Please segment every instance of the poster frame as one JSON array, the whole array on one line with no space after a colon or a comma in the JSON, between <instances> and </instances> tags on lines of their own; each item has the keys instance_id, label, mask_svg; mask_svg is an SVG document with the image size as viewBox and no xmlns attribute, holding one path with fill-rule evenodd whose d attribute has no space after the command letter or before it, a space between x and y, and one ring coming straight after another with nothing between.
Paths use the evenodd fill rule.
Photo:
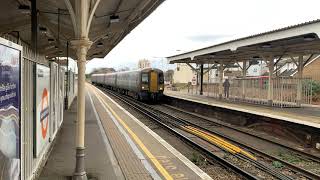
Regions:
<instances>
[{"instance_id":1,"label":"poster frame","mask_svg":"<svg viewBox=\"0 0 320 180\"><path fill-rule=\"evenodd\" d=\"M23 80L22 76L23 72L23 47L20 45L6 39L0 37L0 44L9 48L15 49L15 50L19 51L19 81L20 79L19 86L19 90L20 96L19 105L20 109L19 114L20 121L19 128L20 142L19 146L20 158L20 180L24 177L24 133L24 117L22 113L23 111L24 113L24 105L23 107L24 102L22 97L23 93Z\"/></svg>"},{"instance_id":2,"label":"poster frame","mask_svg":"<svg viewBox=\"0 0 320 180\"><path fill-rule=\"evenodd\" d=\"M51 99L50 98L51 94L50 83L50 75L51 77L50 67L43 64L35 63L34 66L34 74L35 78L34 87L35 94L34 99L34 105L35 111L34 109L33 128L33 152L34 158L38 158L42 159L43 156L46 150L50 143L50 121L51 117L50 112ZM37 136L38 136L38 132L39 128L37 126L38 118L37 120L38 116L37 106L38 108L37 99L37 95L38 83L37 85L38 79L38 73L37 75L38 67L41 66L49 69L49 85L47 90L49 91L48 99L49 99L49 116L48 122L49 120L48 127L48 137L46 141L48 141L43 145L42 149L38 149L38 146L39 140Z\"/></svg>"}]
</instances>

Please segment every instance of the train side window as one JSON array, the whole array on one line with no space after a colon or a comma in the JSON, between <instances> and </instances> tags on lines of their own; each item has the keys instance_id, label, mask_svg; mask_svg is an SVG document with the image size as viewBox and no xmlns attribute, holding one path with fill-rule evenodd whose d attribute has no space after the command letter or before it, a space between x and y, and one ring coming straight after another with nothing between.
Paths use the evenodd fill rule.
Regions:
<instances>
[{"instance_id":1,"label":"train side window","mask_svg":"<svg viewBox=\"0 0 320 180\"><path fill-rule=\"evenodd\" d=\"M162 73L159 73L158 77L159 75L159 83L162 84L164 83L164 77Z\"/></svg>"},{"instance_id":2,"label":"train side window","mask_svg":"<svg viewBox=\"0 0 320 180\"><path fill-rule=\"evenodd\" d=\"M148 81L148 74L144 73L142 75L142 83L148 83L149 79Z\"/></svg>"}]
</instances>

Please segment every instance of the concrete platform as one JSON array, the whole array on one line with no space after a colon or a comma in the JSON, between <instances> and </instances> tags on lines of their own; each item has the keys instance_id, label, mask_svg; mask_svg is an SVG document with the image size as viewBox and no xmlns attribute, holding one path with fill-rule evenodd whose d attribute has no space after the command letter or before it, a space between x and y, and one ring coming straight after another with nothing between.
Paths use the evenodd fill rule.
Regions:
<instances>
[{"instance_id":1,"label":"concrete platform","mask_svg":"<svg viewBox=\"0 0 320 180\"><path fill-rule=\"evenodd\" d=\"M210 177L170 145L163 139L142 123L110 98L93 86L88 84L87 88L101 123L117 158L118 162L123 174L126 179L205 179L211 179Z\"/></svg>"},{"instance_id":2,"label":"concrete platform","mask_svg":"<svg viewBox=\"0 0 320 180\"><path fill-rule=\"evenodd\" d=\"M70 108L64 112L64 121L61 128L52 151L44 168L42 171L39 180L69 180L72 175L74 171L75 163L75 140L76 126L75 126L77 111L77 100L75 99ZM86 109L86 127L85 131L86 135L85 139L86 153L86 169L89 177L101 179L118 179L122 177L121 173L117 172L117 163L110 153L114 152L107 145L104 141L102 134L100 132L98 122L94 113L93 107L87 104ZM91 102L88 95L86 97L87 102Z\"/></svg>"},{"instance_id":3,"label":"concrete platform","mask_svg":"<svg viewBox=\"0 0 320 180\"><path fill-rule=\"evenodd\" d=\"M95 87L91 85L87 84L86 89L87 90L86 99L86 170L89 176L100 180L111 179L136 179L138 180L149 179L212 179L210 177L155 133L115 102ZM62 126L62 129L47 163L44 168L40 177L41 180L66 179L70 178L73 172L75 163L75 152L74 148L75 130L76 110L76 102L74 102L71 109L65 112L65 121Z\"/></svg>"},{"instance_id":4,"label":"concrete platform","mask_svg":"<svg viewBox=\"0 0 320 180\"><path fill-rule=\"evenodd\" d=\"M192 95L184 93L181 93L177 91L166 91L163 93L167 96L190 101L207 105L243 112L273 118L298 124L301 124L317 128L320 128L320 108L316 106L312 107L290 108L281 108L271 107L259 105L244 103L229 102L221 100L221 101L214 98L203 95Z\"/></svg>"}]
</instances>

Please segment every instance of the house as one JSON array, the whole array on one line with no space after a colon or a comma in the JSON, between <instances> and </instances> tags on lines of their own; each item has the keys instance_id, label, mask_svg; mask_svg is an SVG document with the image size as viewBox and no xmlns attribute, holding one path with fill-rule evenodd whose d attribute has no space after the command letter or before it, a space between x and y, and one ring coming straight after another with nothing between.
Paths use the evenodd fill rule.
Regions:
<instances>
[{"instance_id":1,"label":"house","mask_svg":"<svg viewBox=\"0 0 320 180\"><path fill-rule=\"evenodd\" d=\"M142 59L138 61L138 68L140 69L147 68L151 67L150 61L146 59Z\"/></svg>"},{"instance_id":2,"label":"house","mask_svg":"<svg viewBox=\"0 0 320 180\"><path fill-rule=\"evenodd\" d=\"M175 69L174 68L173 78L173 82L176 83L187 83L192 81L192 79L196 73L191 69L191 67L184 63L178 63Z\"/></svg>"}]
</instances>

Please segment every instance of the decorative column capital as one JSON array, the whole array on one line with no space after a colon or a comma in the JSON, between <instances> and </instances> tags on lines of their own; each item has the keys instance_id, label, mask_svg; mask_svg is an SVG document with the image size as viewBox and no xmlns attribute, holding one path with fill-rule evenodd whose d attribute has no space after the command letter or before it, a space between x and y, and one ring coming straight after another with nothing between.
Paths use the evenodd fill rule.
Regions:
<instances>
[{"instance_id":1,"label":"decorative column capital","mask_svg":"<svg viewBox=\"0 0 320 180\"><path fill-rule=\"evenodd\" d=\"M91 41L87 38L82 38L84 39L78 39L72 40L70 41L72 48L77 49L81 47L86 47L88 49L90 48L93 42Z\"/></svg>"},{"instance_id":2,"label":"decorative column capital","mask_svg":"<svg viewBox=\"0 0 320 180\"><path fill-rule=\"evenodd\" d=\"M93 43L93 42L88 39L78 39L70 41L71 45L72 48L75 49L78 57L78 62L80 59L80 61L84 59L85 62L85 58L87 54L87 52L90 48Z\"/></svg>"}]
</instances>

